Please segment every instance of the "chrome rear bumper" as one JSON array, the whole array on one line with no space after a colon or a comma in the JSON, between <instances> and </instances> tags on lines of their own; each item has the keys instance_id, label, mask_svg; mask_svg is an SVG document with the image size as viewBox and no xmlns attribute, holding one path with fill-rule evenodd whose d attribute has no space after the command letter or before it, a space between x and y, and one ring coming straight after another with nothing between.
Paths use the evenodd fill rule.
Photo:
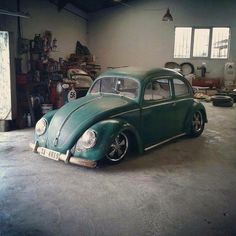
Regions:
<instances>
[{"instance_id":1,"label":"chrome rear bumper","mask_svg":"<svg viewBox=\"0 0 236 236\"><path fill-rule=\"evenodd\" d=\"M60 153L58 161L60 160L66 162L64 163L69 163L74 164L91 168L95 168L97 166L97 162L95 161L88 160L72 156L71 155L70 151L68 150L66 154ZM42 147L38 146L38 144L36 141L34 144L32 143L29 144L30 148L34 151L32 152L39 153L40 155Z\"/></svg>"}]
</instances>

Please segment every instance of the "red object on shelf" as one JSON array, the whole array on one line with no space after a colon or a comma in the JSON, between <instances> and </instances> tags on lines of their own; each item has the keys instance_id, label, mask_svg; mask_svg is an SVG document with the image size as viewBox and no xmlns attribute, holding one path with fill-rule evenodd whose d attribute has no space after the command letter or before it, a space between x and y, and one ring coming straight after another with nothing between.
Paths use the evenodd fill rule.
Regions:
<instances>
[{"instance_id":1,"label":"red object on shelf","mask_svg":"<svg viewBox=\"0 0 236 236\"><path fill-rule=\"evenodd\" d=\"M16 80L17 84L22 84L23 85L27 84L28 79L27 78L27 74L20 74L16 76Z\"/></svg>"},{"instance_id":2,"label":"red object on shelf","mask_svg":"<svg viewBox=\"0 0 236 236\"><path fill-rule=\"evenodd\" d=\"M213 79L207 78L201 78L199 79L193 79L192 82L192 86L206 87L215 88L221 88L221 83L220 79L215 79L211 78Z\"/></svg>"},{"instance_id":3,"label":"red object on shelf","mask_svg":"<svg viewBox=\"0 0 236 236\"><path fill-rule=\"evenodd\" d=\"M57 104L58 98L56 87L57 87L57 83L51 83L50 86L50 94L51 98L50 96L51 103L52 103L54 108L57 108Z\"/></svg>"}]
</instances>

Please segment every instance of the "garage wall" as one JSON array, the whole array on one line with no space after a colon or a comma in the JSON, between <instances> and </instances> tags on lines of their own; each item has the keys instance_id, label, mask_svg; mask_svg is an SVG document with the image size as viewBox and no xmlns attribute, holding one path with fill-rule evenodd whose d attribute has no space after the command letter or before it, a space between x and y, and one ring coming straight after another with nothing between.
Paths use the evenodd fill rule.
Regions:
<instances>
[{"instance_id":1,"label":"garage wall","mask_svg":"<svg viewBox=\"0 0 236 236\"><path fill-rule=\"evenodd\" d=\"M182 0L178 1L171 0L163 1L145 0L147 1L131 1L133 8L121 6L104 10L90 16L89 27L89 46L92 52L96 55L98 63L102 64L104 68L111 66L155 66L162 67L168 61L175 61L179 63L189 61L196 66L200 66L203 60L193 59L173 59L174 45L174 30L176 26L231 26L231 41L230 56L229 60L205 60L209 72L208 77L215 77L223 76L223 69L226 61L232 61L236 62L236 44L232 43L236 40L236 3L232 0L224 1L211 0L205 1L201 0L197 1ZM159 9L169 7L174 18L174 22L163 22L162 18L166 10L144 10L147 9Z\"/></svg>"},{"instance_id":2,"label":"garage wall","mask_svg":"<svg viewBox=\"0 0 236 236\"><path fill-rule=\"evenodd\" d=\"M23 36L27 38L33 38L35 33L41 32L42 33L46 30L52 31L53 35L58 41L58 52L52 54L52 56L58 58L59 56L65 58L71 53L75 53L76 41L79 40L83 44L87 44L87 22L83 19L64 10L60 12L57 11L57 7L47 1L32 1L22 0L22 7L24 11L29 11L33 18L29 20L25 20L22 22Z\"/></svg>"},{"instance_id":3,"label":"garage wall","mask_svg":"<svg viewBox=\"0 0 236 236\"><path fill-rule=\"evenodd\" d=\"M23 37L29 39L33 39L35 34L43 34L47 30L51 31L53 35L57 40L58 48L57 52L52 52L50 56L56 59L60 57L66 58L71 53L75 53L76 43L78 39L82 44L87 45L87 21L80 17L65 10L58 12L56 6L47 0L21 0L21 11L25 12L29 12L32 17L28 19L21 18L22 34ZM17 17L6 16L0 15L1 22L0 23L0 29L5 30L3 29L13 31L17 37ZM13 1L1 0L0 7L11 10L16 10L16 0Z\"/></svg>"}]
</instances>

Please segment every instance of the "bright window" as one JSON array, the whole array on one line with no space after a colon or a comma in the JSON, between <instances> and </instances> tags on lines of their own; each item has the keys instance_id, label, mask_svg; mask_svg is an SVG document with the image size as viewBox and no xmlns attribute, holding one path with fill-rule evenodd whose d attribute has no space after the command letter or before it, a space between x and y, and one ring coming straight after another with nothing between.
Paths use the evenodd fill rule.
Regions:
<instances>
[{"instance_id":1,"label":"bright window","mask_svg":"<svg viewBox=\"0 0 236 236\"><path fill-rule=\"evenodd\" d=\"M223 59L228 59L229 49L230 31L229 27L198 28L186 27L175 27L175 39L174 54L174 58L191 58L189 57L198 58L196 57L202 58Z\"/></svg>"},{"instance_id":2,"label":"bright window","mask_svg":"<svg viewBox=\"0 0 236 236\"><path fill-rule=\"evenodd\" d=\"M228 57L229 41L230 31L229 33L229 28L213 28L212 37L211 55L211 58L220 58L227 59Z\"/></svg>"},{"instance_id":3,"label":"bright window","mask_svg":"<svg viewBox=\"0 0 236 236\"><path fill-rule=\"evenodd\" d=\"M175 30L175 42L174 57L177 58L190 58L191 41L192 29L191 27L176 27Z\"/></svg>"},{"instance_id":4,"label":"bright window","mask_svg":"<svg viewBox=\"0 0 236 236\"><path fill-rule=\"evenodd\" d=\"M193 53L193 57L208 57L209 45L209 43L210 29L195 29L194 32L194 38Z\"/></svg>"}]
</instances>

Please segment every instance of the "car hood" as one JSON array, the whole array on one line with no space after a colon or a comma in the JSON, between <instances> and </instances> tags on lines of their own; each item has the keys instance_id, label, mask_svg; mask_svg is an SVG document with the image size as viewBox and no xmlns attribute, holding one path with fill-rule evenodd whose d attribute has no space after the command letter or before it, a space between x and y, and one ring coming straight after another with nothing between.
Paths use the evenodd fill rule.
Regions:
<instances>
[{"instance_id":1,"label":"car hood","mask_svg":"<svg viewBox=\"0 0 236 236\"><path fill-rule=\"evenodd\" d=\"M134 109L138 107L137 103L125 97L120 96L116 95L88 95L84 97L76 100L65 105L56 112L51 121L48 128L47 147L57 151L64 152L69 149L73 147L73 146L81 135L90 127L97 122L110 117L117 114L121 112L129 111L130 109Z\"/></svg>"}]
</instances>

